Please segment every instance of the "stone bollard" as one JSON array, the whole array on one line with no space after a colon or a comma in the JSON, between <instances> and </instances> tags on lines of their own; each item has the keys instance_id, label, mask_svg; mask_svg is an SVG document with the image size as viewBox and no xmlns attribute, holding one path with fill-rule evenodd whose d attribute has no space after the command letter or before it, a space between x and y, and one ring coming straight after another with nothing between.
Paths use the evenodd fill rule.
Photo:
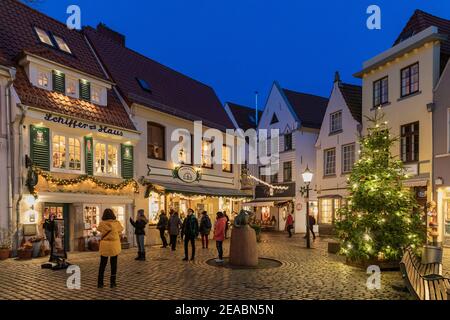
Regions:
<instances>
[{"instance_id":1,"label":"stone bollard","mask_svg":"<svg viewBox=\"0 0 450 320\"><path fill-rule=\"evenodd\" d=\"M236 227L232 229L230 244L230 264L236 266L241 266L254 267L258 266L258 254L257 247L256 234L255 230L248 225L244 225L240 227Z\"/></svg>"}]
</instances>

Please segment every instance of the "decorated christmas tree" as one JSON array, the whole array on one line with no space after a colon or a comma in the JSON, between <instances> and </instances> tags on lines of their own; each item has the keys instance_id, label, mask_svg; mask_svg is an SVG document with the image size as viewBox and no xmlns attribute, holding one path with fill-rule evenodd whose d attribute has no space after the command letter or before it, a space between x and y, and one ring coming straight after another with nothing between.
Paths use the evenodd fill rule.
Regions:
<instances>
[{"instance_id":1,"label":"decorated christmas tree","mask_svg":"<svg viewBox=\"0 0 450 320\"><path fill-rule=\"evenodd\" d=\"M383 260L392 261L401 259L403 249L408 245L418 249L425 241L425 225L422 219L422 214L410 189L403 186L403 181L408 178L401 160L391 155L391 147L396 141L389 133L388 123L383 120L384 116L377 110L375 117L368 119L369 127L366 135L360 138L360 155L348 180L350 195L346 204L339 210L336 225L336 230L341 246L341 254L354 261L362 261Z\"/></svg>"}]
</instances>

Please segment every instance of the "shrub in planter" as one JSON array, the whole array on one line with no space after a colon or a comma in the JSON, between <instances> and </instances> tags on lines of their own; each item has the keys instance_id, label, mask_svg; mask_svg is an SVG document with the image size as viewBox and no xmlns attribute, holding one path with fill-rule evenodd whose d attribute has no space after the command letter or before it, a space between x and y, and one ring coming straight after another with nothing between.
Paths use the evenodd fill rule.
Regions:
<instances>
[{"instance_id":1,"label":"shrub in planter","mask_svg":"<svg viewBox=\"0 0 450 320\"><path fill-rule=\"evenodd\" d=\"M18 258L22 260L29 259L31 259L33 254L33 245L31 242L27 241L26 241L18 251Z\"/></svg>"},{"instance_id":2,"label":"shrub in planter","mask_svg":"<svg viewBox=\"0 0 450 320\"><path fill-rule=\"evenodd\" d=\"M9 258L10 256L12 243L11 238L11 232L8 231L10 230L4 229L0 229L0 260L4 260Z\"/></svg>"}]
</instances>

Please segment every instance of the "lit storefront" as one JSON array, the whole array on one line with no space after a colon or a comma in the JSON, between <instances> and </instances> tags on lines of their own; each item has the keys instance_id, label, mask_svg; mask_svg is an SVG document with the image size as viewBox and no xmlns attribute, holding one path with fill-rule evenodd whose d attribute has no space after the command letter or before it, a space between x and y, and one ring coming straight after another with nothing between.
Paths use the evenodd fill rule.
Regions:
<instances>
[{"instance_id":1,"label":"lit storefront","mask_svg":"<svg viewBox=\"0 0 450 320\"><path fill-rule=\"evenodd\" d=\"M442 187L437 189L437 202L438 224L438 228L440 236L437 240L445 245L450 245L450 187Z\"/></svg>"},{"instance_id":2,"label":"lit storefront","mask_svg":"<svg viewBox=\"0 0 450 320\"><path fill-rule=\"evenodd\" d=\"M295 183L276 184L276 186L284 187L284 189L272 189L268 186L264 185L259 185L255 186L255 197L252 201L244 203L243 207L248 210L255 213L255 218L257 223L260 223L263 229L280 231L284 230L288 212L294 213Z\"/></svg>"}]
</instances>

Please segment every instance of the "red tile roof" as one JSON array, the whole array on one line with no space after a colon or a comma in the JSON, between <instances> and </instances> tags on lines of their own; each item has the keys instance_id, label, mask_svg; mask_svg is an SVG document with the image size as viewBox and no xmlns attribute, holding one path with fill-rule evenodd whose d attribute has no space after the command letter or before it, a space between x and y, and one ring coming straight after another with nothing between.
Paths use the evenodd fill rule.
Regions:
<instances>
[{"instance_id":1,"label":"red tile roof","mask_svg":"<svg viewBox=\"0 0 450 320\"><path fill-rule=\"evenodd\" d=\"M66 25L31 8L19 1L13 0L0 0L0 52L2 59L12 66L17 62L16 59L25 51L78 70L99 78L106 79L106 78L83 36L82 32L74 30L69 30ZM38 37L35 32L34 27L38 27L46 31L49 31L65 40L73 54L69 54L47 45L40 42Z\"/></svg>"},{"instance_id":2,"label":"red tile roof","mask_svg":"<svg viewBox=\"0 0 450 320\"><path fill-rule=\"evenodd\" d=\"M328 98L326 98L310 94L302 93L286 89L282 89L284 94L297 116L301 122L302 126L320 129L326 110L328 102Z\"/></svg>"},{"instance_id":3,"label":"red tile roof","mask_svg":"<svg viewBox=\"0 0 450 320\"><path fill-rule=\"evenodd\" d=\"M34 87L30 83L22 67L18 66L18 59L26 52L31 53L40 57L104 80L109 79L103 72L93 53L84 37L83 33L75 30L69 30L66 25L43 14L15 0L0 0L0 63L9 66L17 68L17 77L14 86L23 104L57 113L90 121L113 125L127 129L136 130L125 109L112 90L108 90L108 106L100 106L78 99L71 98L61 94ZM65 40L73 54L69 54L41 43L34 30L34 26L49 31Z\"/></svg>"},{"instance_id":4,"label":"red tile roof","mask_svg":"<svg viewBox=\"0 0 450 320\"><path fill-rule=\"evenodd\" d=\"M38 108L47 111L64 115L75 118L87 120L95 123L99 123L111 125L118 127L132 130L136 130L129 116L113 90L108 90L108 106L99 106L83 100L72 98L60 93L50 91L33 86L28 80L24 70L18 67L14 86L22 103L28 106Z\"/></svg>"},{"instance_id":5,"label":"red tile roof","mask_svg":"<svg viewBox=\"0 0 450 320\"><path fill-rule=\"evenodd\" d=\"M437 27L440 33L448 35L448 39L441 44L442 53L450 56L450 20L432 15L428 13L421 10L415 10L415 11L394 43L395 45L420 32L426 29L431 26Z\"/></svg>"},{"instance_id":6,"label":"red tile roof","mask_svg":"<svg viewBox=\"0 0 450 320\"><path fill-rule=\"evenodd\" d=\"M199 120L206 126L222 130L235 128L214 91L211 87L173 70L124 46L122 42L113 39L104 32L88 27L84 31L104 64L110 75L117 84L120 91L129 104L135 103L192 121ZM136 78L145 80L151 88L151 92L142 89Z\"/></svg>"},{"instance_id":7,"label":"red tile roof","mask_svg":"<svg viewBox=\"0 0 450 320\"><path fill-rule=\"evenodd\" d=\"M245 106L230 102L226 102L229 107L240 129L246 130L250 128L256 128L256 120L255 118L256 110L253 108ZM260 119L263 112L260 110L258 111L259 119Z\"/></svg>"}]
</instances>

